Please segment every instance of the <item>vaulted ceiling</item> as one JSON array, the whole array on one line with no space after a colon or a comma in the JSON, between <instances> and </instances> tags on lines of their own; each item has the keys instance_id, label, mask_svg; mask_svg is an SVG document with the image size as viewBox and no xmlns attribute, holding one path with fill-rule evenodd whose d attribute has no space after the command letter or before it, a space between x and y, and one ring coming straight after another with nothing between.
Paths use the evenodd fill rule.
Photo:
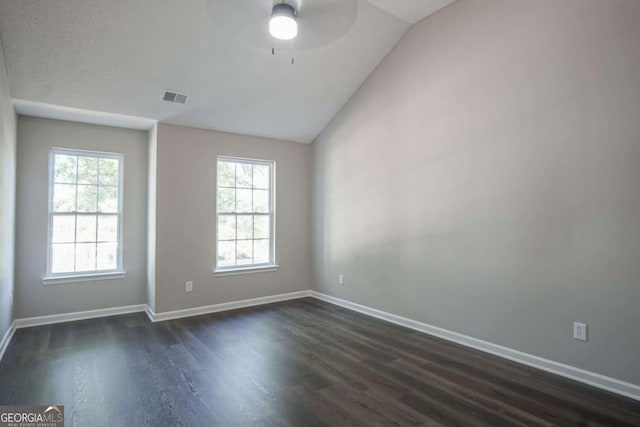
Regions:
<instances>
[{"instance_id":1,"label":"vaulted ceiling","mask_svg":"<svg viewBox=\"0 0 640 427\"><path fill-rule=\"evenodd\" d=\"M8 71L12 97L17 100L18 113L45 115L48 109L60 111L64 107L147 118L175 124L310 143L321 131L412 24L454 0L293 0L299 12L300 36L293 42L274 42L267 30L272 0L19 0L0 0L0 30ZM166 90L189 94L187 105L166 102L161 99Z\"/></svg>"}]
</instances>

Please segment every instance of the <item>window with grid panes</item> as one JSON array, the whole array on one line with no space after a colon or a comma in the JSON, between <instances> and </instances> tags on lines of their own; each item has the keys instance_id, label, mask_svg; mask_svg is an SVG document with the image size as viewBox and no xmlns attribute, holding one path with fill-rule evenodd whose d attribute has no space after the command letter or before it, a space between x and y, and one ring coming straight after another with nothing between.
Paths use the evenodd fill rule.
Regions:
<instances>
[{"instance_id":1,"label":"window with grid panes","mask_svg":"<svg viewBox=\"0 0 640 427\"><path fill-rule=\"evenodd\" d=\"M219 157L217 164L217 253L216 270L230 270L257 267L267 267L275 264L274 247L274 162L268 161L223 157Z\"/></svg>"},{"instance_id":2,"label":"window with grid panes","mask_svg":"<svg viewBox=\"0 0 640 427\"><path fill-rule=\"evenodd\" d=\"M50 156L48 275L53 277L118 272L122 272L122 192L123 154L95 152L61 149L52 149Z\"/></svg>"}]
</instances>

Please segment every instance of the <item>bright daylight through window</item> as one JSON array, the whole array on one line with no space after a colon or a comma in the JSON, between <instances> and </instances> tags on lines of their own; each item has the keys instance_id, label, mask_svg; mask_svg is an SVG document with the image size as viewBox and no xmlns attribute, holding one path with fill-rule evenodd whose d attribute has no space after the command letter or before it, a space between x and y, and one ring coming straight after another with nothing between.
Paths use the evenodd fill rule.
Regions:
<instances>
[{"instance_id":1,"label":"bright daylight through window","mask_svg":"<svg viewBox=\"0 0 640 427\"><path fill-rule=\"evenodd\" d=\"M218 158L217 179L217 270L230 270L257 267L266 267L275 265L274 258L273 232L274 226L274 162L221 157Z\"/></svg>"},{"instance_id":2,"label":"bright daylight through window","mask_svg":"<svg viewBox=\"0 0 640 427\"><path fill-rule=\"evenodd\" d=\"M49 200L49 245L48 272L49 276L98 274L122 271L122 199L123 156L119 154L53 149L51 153Z\"/></svg>"}]
</instances>

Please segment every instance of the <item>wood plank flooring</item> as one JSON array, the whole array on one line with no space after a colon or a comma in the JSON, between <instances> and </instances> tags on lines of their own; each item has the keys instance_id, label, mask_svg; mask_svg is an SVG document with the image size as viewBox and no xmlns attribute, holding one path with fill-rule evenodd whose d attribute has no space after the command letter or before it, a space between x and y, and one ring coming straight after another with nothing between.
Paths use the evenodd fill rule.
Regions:
<instances>
[{"instance_id":1,"label":"wood plank flooring","mask_svg":"<svg viewBox=\"0 0 640 427\"><path fill-rule=\"evenodd\" d=\"M270 426L372 426L405 425L449 426L579 425L640 426L640 403L616 395L312 299L300 300L152 324L143 313L18 330L0 364L0 404L65 404L66 426Z\"/></svg>"}]
</instances>

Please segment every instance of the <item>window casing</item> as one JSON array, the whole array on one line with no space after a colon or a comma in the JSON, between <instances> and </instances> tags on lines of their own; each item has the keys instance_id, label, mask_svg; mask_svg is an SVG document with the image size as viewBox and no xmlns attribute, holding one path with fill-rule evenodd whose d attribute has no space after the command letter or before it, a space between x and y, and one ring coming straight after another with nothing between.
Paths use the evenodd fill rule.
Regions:
<instances>
[{"instance_id":1,"label":"window casing","mask_svg":"<svg viewBox=\"0 0 640 427\"><path fill-rule=\"evenodd\" d=\"M47 264L47 278L91 276L123 272L122 240L123 186L123 170L124 158L122 154L63 149L50 150L48 251Z\"/></svg>"},{"instance_id":2,"label":"window casing","mask_svg":"<svg viewBox=\"0 0 640 427\"><path fill-rule=\"evenodd\" d=\"M275 263L275 238L274 234L275 214L275 162L270 161L225 157L218 157L217 166L216 217L216 272L273 267Z\"/></svg>"}]
</instances>

